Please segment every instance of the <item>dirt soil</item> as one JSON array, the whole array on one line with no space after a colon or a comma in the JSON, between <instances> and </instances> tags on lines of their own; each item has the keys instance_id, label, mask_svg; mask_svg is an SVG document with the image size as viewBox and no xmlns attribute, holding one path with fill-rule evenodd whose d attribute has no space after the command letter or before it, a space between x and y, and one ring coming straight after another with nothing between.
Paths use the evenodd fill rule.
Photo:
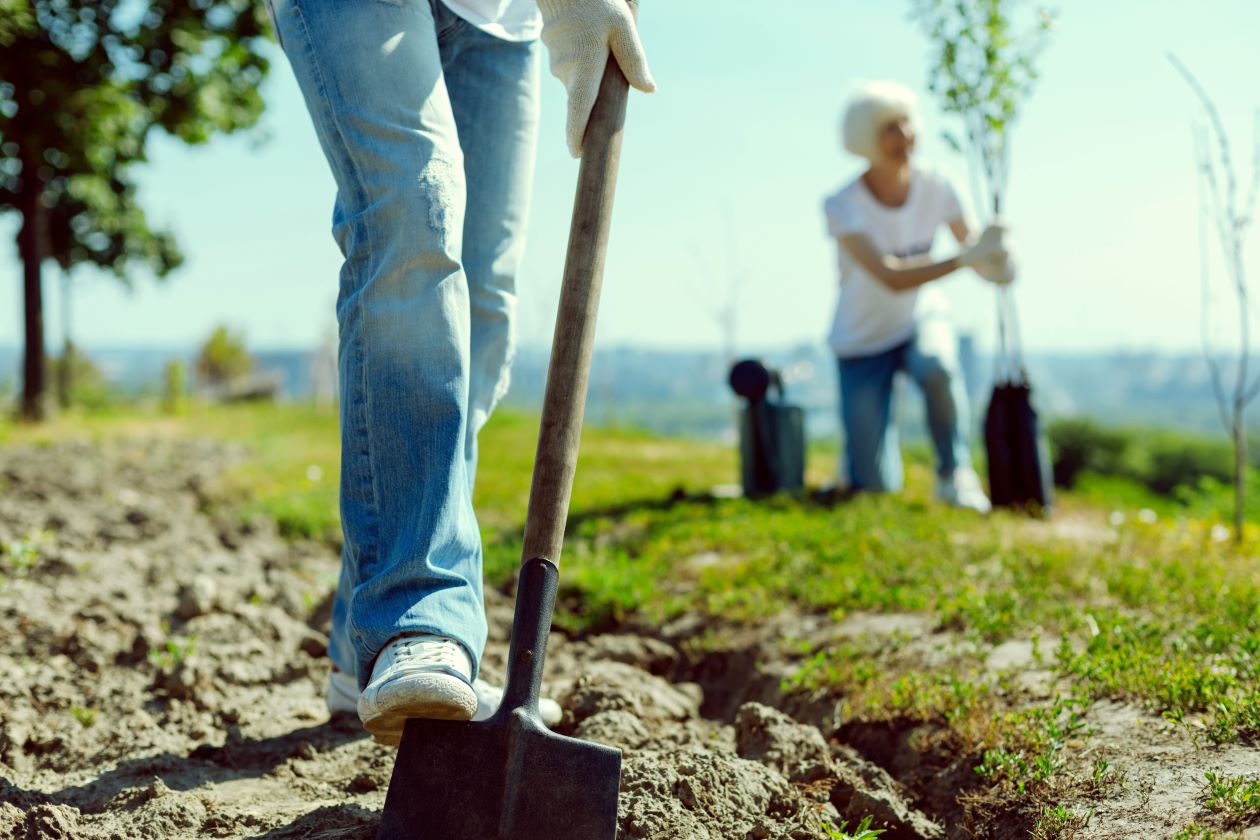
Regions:
<instances>
[{"instance_id":1,"label":"dirt soil","mask_svg":"<svg viewBox=\"0 0 1260 840\"><path fill-rule=\"evenodd\" d=\"M339 560L327 545L282 541L269 521L210 516L212 479L246 453L222 444L166 440L0 448L0 838L373 838L392 770L392 750L372 743L352 717L330 720L324 705L328 606ZM986 797L973 770L976 756L959 755L921 726L837 720L835 697L783 696L779 681L789 668L775 640L899 633L939 649L938 631L921 616L859 616L839 625L815 616L786 616L774 625L733 635L718 651L693 644L705 628L697 619L582 638L551 637L546 691L567 710L559 731L624 749L619 836L625 840L779 840L829 837L826 825L873 815L886 838L1028 837L1034 815ZM1065 801L1095 815L1076 837L1169 837L1200 814L1202 768L1256 772L1256 753L1239 747L1203 751L1133 709L1106 704L1079 761L1103 753L1128 779L1100 792L1064 791ZM492 636L483 671L501 679L512 606L506 593L486 596ZM995 668L1025 667L1037 685L1036 667L1019 644L1001 650Z\"/></svg>"}]
</instances>

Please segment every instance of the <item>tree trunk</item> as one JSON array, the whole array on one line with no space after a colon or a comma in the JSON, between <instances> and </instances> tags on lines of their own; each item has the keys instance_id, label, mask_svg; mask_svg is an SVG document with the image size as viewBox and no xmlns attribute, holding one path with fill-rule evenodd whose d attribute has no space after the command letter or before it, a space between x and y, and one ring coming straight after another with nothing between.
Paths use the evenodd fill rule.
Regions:
<instances>
[{"instance_id":1,"label":"tree trunk","mask_svg":"<svg viewBox=\"0 0 1260 840\"><path fill-rule=\"evenodd\" d=\"M70 278L68 272L63 271L61 278L61 296L63 350L57 370L57 392L59 407L64 410L70 408L74 384L73 379L75 371L76 349L71 338L70 309Z\"/></svg>"},{"instance_id":2,"label":"tree trunk","mask_svg":"<svg viewBox=\"0 0 1260 840\"><path fill-rule=\"evenodd\" d=\"M1234 520L1234 541L1236 546L1241 544L1243 540L1243 525L1244 521L1247 453L1247 445L1244 415L1244 406L1240 404L1235 408L1234 439L1235 460L1234 469L1235 497Z\"/></svg>"},{"instance_id":3,"label":"tree trunk","mask_svg":"<svg viewBox=\"0 0 1260 840\"><path fill-rule=\"evenodd\" d=\"M55 371L57 402L60 409L67 409L71 406L73 351L72 345L68 342L63 347L62 353L55 365Z\"/></svg>"},{"instance_id":4,"label":"tree trunk","mask_svg":"<svg viewBox=\"0 0 1260 840\"><path fill-rule=\"evenodd\" d=\"M24 281L25 345L22 394L20 416L27 421L39 421L45 419L45 354L43 320L42 281L41 275L44 239L42 228L44 219L43 209L40 203L40 189L30 189L23 198L23 223L19 233L19 250L24 269Z\"/></svg>"}]
</instances>

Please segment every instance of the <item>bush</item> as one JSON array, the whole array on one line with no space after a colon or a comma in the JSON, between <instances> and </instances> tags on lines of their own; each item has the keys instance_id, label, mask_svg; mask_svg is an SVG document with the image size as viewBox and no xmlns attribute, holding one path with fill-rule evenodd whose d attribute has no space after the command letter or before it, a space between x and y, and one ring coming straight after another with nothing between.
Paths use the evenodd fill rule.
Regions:
<instances>
[{"instance_id":1,"label":"bush","mask_svg":"<svg viewBox=\"0 0 1260 840\"><path fill-rule=\"evenodd\" d=\"M1157 493L1171 495L1177 488L1186 485L1199 486L1205 478L1227 484L1233 482L1233 447L1227 442L1163 433L1150 441L1146 449L1147 456L1140 480Z\"/></svg>"},{"instance_id":2,"label":"bush","mask_svg":"<svg viewBox=\"0 0 1260 840\"><path fill-rule=\"evenodd\" d=\"M1053 453L1053 473L1055 485L1066 488L1072 488L1081 472L1087 471L1103 475L1117 475L1122 473L1131 442L1129 435L1119 430L1107 429L1088 419L1064 419L1051 422L1047 431Z\"/></svg>"},{"instance_id":3,"label":"bush","mask_svg":"<svg viewBox=\"0 0 1260 840\"><path fill-rule=\"evenodd\" d=\"M1053 453L1053 472L1056 485L1072 488L1083 473L1122 478L1134 481L1163 496L1175 496L1179 488L1199 488L1205 481L1229 484L1233 479L1233 450L1228 441L1163 430L1107 428L1087 419L1064 419L1051 423L1047 430Z\"/></svg>"}]
</instances>

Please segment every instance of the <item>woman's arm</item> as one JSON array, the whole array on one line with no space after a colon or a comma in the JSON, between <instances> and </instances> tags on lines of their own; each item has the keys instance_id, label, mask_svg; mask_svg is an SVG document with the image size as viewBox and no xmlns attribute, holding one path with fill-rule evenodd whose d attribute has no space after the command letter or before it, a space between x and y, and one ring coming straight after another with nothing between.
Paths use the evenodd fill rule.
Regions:
<instances>
[{"instance_id":1,"label":"woman's arm","mask_svg":"<svg viewBox=\"0 0 1260 840\"><path fill-rule=\"evenodd\" d=\"M966 245L971 235L971 231L965 219L960 217L949 221L949 227L959 245Z\"/></svg>"},{"instance_id":2,"label":"woman's arm","mask_svg":"<svg viewBox=\"0 0 1260 840\"><path fill-rule=\"evenodd\" d=\"M905 259L882 254L867 235L858 233L840 237L840 243L857 262L874 277L894 291L904 291L916 288L946 275L961 267L958 256L937 262L929 262L923 259Z\"/></svg>"},{"instance_id":3,"label":"woman's arm","mask_svg":"<svg viewBox=\"0 0 1260 840\"><path fill-rule=\"evenodd\" d=\"M992 224L974 243L969 242L970 230L962 218L949 222L950 229L963 248L958 256L941 261L931 262L925 258L905 259L883 254L866 234L856 233L839 237L840 243L857 262L873 276L894 291L906 291L943 277L964 266L974 266L985 260L1006 255L1002 240L1004 228Z\"/></svg>"}]
</instances>

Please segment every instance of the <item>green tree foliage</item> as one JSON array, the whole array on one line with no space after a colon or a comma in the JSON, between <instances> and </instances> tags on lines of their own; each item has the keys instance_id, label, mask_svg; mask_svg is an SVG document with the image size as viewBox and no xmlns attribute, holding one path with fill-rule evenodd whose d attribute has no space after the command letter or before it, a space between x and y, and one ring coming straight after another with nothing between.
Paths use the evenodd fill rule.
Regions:
<instances>
[{"instance_id":1,"label":"green tree foliage","mask_svg":"<svg viewBox=\"0 0 1260 840\"><path fill-rule=\"evenodd\" d=\"M227 327L222 325L216 328L199 352L196 362L197 373L202 382L213 387L221 387L252 370L253 363L241 335L230 331Z\"/></svg>"},{"instance_id":2,"label":"green tree foliage","mask_svg":"<svg viewBox=\"0 0 1260 840\"><path fill-rule=\"evenodd\" d=\"M1038 77L1035 63L1047 41L1054 19L1050 10L1030 0L915 0L913 15L927 33L933 48L928 89L938 98L944 111L961 117L965 132L963 139L947 131L944 138L956 150L967 156L974 175L978 171L984 179L984 193L977 189L977 201L1000 216L1009 178L1010 130Z\"/></svg>"},{"instance_id":3,"label":"green tree foliage","mask_svg":"<svg viewBox=\"0 0 1260 840\"><path fill-rule=\"evenodd\" d=\"M25 360L21 414L30 420L42 417L45 391L41 265L51 258L65 270L84 264L102 267L129 284L138 268L164 276L180 264L183 258L171 233L151 228L136 195L135 166L146 161L146 142L155 127L188 143L204 143L217 133L253 126L264 107L258 90L269 66L263 52L268 23L263 5L249 0L39 0L0 0L0 212L14 211L22 217L17 246L24 268L25 318Z\"/></svg>"}]
</instances>

